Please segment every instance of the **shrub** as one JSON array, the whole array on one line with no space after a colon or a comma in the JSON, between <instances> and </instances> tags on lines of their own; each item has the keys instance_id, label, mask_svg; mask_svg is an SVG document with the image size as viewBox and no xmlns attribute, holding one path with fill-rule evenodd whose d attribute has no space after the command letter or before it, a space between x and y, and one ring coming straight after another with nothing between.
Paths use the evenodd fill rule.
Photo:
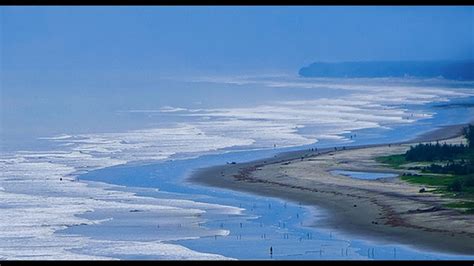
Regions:
<instances>
[{"instance_id":1,"label":"shrub","mask_svg":"<svg viewBox=\"0 0 474 266\"><path fill-rule=\"evenodd\" d=\"M474 144L474 125L469 125L468 127L464 128L463 132L465 137L466 137L469 148L470 149L472 150L474 147L473 142Z\"/></svg>"},{"instance_id":2,"label":"shrub","mask_svg":"<svg viewBox=\"0 0 474 266\"><path fill-rule=\"evenodd\" d=\"M462 181L458 179L455 179L449 186L448 184L448 189L451 191L458 192L462 191Z\"/></svg>"}]
</instances>

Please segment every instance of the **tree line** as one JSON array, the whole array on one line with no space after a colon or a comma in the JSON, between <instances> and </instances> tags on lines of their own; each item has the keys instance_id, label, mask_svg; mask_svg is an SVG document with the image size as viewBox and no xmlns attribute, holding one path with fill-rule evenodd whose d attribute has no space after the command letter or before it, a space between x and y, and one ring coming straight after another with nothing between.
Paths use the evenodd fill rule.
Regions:
<instances>
[{"instance_id":1,"label":"tree line","mask_svg":"<svg viewBox=\"0 0 474 266\"><path fill-rule=\"evenodd\" d=\"M463 134L467 140L467 145L454 145L445 143L442 145L438 142L435 144L427 143L429 144L419 144L415 146L411 146L409 150L405 154L405 159L408 161L417 162L426 161L430 162L435 161L447 161L456 159L459 157L464 155L471 164L474 159L472 156L474 149L474 125L470 125L463 129Z\"/></svg>"},{"instance_id":2,"label":"tree line","mask_svg":"<svg viewBox=\"0 0 474 266\"><path fill-rule=\"evenodd\" d=\"M447 188L452 191L459 192L474 188L474 125L470 125L463 129L463 134L467 141L467 145L449 145L445 143L442 145L438 142L435 144L419 144L415 146L411 146L409 150L405 153L405 161L417 162L426 161L431 162L440 161L444 161L444 164L439 164L433 163L429 166L423 168L422 171L426 173L434 173L455 175L456 177L451 184L449 184Z\"/></svg>"}]
</instances>

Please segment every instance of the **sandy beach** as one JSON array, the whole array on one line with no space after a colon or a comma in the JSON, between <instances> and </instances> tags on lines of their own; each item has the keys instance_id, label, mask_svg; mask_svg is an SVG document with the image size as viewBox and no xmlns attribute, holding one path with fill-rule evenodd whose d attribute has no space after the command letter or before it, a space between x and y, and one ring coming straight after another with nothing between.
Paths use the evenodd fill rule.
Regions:
<instances>
[{"instance_id":1,"label":"sandy beach","mask_svg":"<svg viewBox=\"0 0 474 266\"><path fill-rule=\"evenodd\" d=\"M422 249L459 254L474 254L474 215L463 214L459 211L442 207L453 200L430 192L420 193L419 191L423 186L410 184L397 177L393 178L370 180L357 179L332 173L333 170L345 170L367 172L376 172L402 174L401 171L388 168L373 159L378 156L403 153L414 143L442 140L451 143L466 142L461 136L461 129L466 125L454 125L440 128L417 137L410 141L399 143L347 147L343 151L342 147L315 151L304 150L279 154L274 157L246 163L231 164L196 170L190 178L191 182L261 195L280 198L325 209L331 214L325 218L315 220L312 226L322 228L335 228L347 234L361 235L366 239L373 239L378 241L407 244Z\"/></svg>"}]
</instances>

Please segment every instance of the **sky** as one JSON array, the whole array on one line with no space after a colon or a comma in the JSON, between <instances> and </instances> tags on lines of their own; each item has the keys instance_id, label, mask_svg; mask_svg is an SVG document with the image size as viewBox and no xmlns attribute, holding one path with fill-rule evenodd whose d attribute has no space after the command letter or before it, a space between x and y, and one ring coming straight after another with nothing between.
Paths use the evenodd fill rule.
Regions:
<instances>
[{"instance_id":1,"label":"sky","mask_svg":"<svg viewBox=\"0 0 474 266\"><path fill-rule=\"evenodd\" d=\"M1 7L2 51L3 70L59 69L90 70L110 69L155 70L172 73L183 73L202 70L216 71L220 70L235 71L262 69L297 69L315 61L394 60L473 59L474 40L473 13L474 7L389 7L366 6L340 7L335 6L289 7L161 7Z\"/></svg>"},{"instance_id":2,"label":"sky","mask_svg":"<svg viewBox=\"0 0 474 266\"><path fill-rule=\"evenodd\" d=\"M30 138L65 132L84 132L114 130L128 123L139 128L140 120L118 121L116 110L150 108L168 105L189 105L202 101L211 105L240 102L247 105L257 100L246 97L244 102L232 92L240 87L223 88L217 85L176 82L198 76L284 73L296 75L300 68L316 61L474 59L473 7L386 7L368 6L338 7L334 6L262 7L215 7L211 6L191 7L150 6L142 7L47 7L0 7L0 141L16 139L20 142ZM262 90L261 94L273 92Z\"/></svg>"}]
</instances>

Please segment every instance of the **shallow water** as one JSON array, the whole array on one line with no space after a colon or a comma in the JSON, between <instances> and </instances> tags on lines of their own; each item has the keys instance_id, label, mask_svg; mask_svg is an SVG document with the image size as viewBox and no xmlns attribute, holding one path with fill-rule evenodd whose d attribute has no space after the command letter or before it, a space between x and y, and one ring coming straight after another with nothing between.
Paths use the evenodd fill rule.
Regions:
<instances>
[{"instance_id":1,"label":"shallow water","mask_svg":"<svg viewBox=\"0 0 474 266\"><path fill-rule=\"evenodd\" d=\"M74 227L61 232L85 235L97 238L117 237L132 240L152 240L156 235L171 234L173 238L178 234L186 235L195 230L199 230L203 227L212 229L199 238L186 240L171 241L200 252L213 253L239 259L382 259L386 260L397 259L473 259L473 256L452 255L426 251L395 243L385 243L364 240L363 236L348 235L326 225L321 228L308 227L330 214L325 210L279 199L250 195L244 193L183 183L183 179L190 168L200 165L213 164L213 162L241 159L238 152L220 155L210 155L188 160L176 161L173 167L159 164L103 169L82 176L81 178L98 180L102 177L113 175L124 185L127 180L135 185L149 187L158 184L167 191L167 197L189 198L203 202L216 203L238 207L246 209L242 215L221 215L217 213L210 213L202 216L207 221L199 225L179 224L174 220L170 226L164 226L162 221L155 219L151 222L144 214L136 213L117 217L121 220L114 220L94 226ZM271 152L247 152L247 160L253 159L248 155L253 153L254 159L264 157ZM143 190L137 191L138 195L157 196L157 192ZM229 234L224 236L212 233L212 230L227 230ZM268 253L271 246L274 254Z\"/></svg>"},{"instance_id":2,"label":"shallow water","mask_svg":"<svg viewBox=\"0 0 474 266\"><path fill-rule=\"evenodd\" d=\"M357 179L372 180L378 179L389 178L397 177L399 175L397 174L389 173L369 172L352 171L342 170L334 170L330 172L332 173L331 174L337 175L341 175L346 176Z\"/></svg>"}]
</instances>

